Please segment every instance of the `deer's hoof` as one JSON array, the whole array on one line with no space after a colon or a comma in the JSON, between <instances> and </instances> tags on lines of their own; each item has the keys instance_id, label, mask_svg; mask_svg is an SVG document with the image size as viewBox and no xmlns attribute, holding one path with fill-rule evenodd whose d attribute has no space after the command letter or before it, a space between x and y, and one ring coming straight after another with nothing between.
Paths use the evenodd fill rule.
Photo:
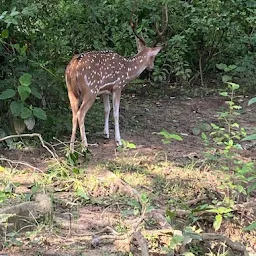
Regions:
<instances>
[{"instance_id":1,"label":"deer's hoof","mask_svg":"<svg viewBox=\"0 0 256 256\"><path fill-rule=\"evenodd\" d=\"M120 141L116 141L116 145L117 147L121 147L122 146L122 142Z\"/></svg>"}]
</instances>

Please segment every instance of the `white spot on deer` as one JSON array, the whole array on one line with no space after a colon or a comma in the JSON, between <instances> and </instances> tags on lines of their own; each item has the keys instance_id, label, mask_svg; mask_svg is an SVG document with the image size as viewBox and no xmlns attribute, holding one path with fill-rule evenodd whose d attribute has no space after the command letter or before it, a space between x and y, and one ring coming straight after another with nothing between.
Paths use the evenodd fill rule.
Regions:
<instances>
[{"instance_id":1,"label":"white spot on deer","mask_svg":"<svg viewBox=\"0 0 256 256\"><path fill-rule=\"evenodd\" d=\"M89 86L91 85L89 81L88 80L86 75L84 75L84 79L86 84Z\"/></svg>"}]
</instances>

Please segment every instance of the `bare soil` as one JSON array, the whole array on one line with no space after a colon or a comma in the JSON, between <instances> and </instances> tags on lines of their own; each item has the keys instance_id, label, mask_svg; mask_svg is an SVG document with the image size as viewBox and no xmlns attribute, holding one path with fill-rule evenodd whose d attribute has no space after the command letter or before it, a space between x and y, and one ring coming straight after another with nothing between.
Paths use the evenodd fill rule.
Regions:
<instances>
[{"instance_id":1,"label":"bare soil","mask_svg":"<svg viewBox=\"0 0 256 256\"><path fill-rule=\"evenodd\" d=\"M122 99L120 112L121 134L122 138L135 144L140 152L148 153L152 151L159 151L163 150L168 156L168 160L173 160L182 159L188 156L201 156L205 147L200 135L193 135L193 129L203 124L209 124L213 123L218 124L217 112L226 108L225 99L218 97L211 97L179 99L180 98L158 99L147 99L134 96ZM86 135L91 143L98 143L98 146L92 148L93 158L96 161L103 159L108 159L115 156L116 150L114 140L114 127L112 122L111 137L110 141L103 140L101 132L98 136L92 135ZM248 100L244 98L240 98L240 103L244 108L242 113L238 119L240 126L245 128L249 135L256 131L256 114L255 107L247 107ZM173 140L171 144L165 145L162 141L163 137L157 133L166 130L170 133L180 134L183 138L183 141L177 141ZM256 147L244 152L248 158L256 159Z\"/></svg>"}]
</instances>

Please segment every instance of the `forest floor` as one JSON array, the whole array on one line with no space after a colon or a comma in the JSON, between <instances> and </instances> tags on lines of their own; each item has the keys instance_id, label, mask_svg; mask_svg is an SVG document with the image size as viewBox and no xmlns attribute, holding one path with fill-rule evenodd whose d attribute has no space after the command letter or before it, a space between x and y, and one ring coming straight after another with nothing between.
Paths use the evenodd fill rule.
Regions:
<instances>
[{"instance_id":1,"label":"forest floor","mask_svg":"<svg viewBox=\"0 0 256 256\"><path fill-rule=\"evenodd\" d=\"M226 107L224 99L220 97L147 99L135 96L122 99L120 112L121 134L123 139L131 144L118 151L114 142L113 123L110 132L110 140L105 140L100 133L90 133L86 136L91 144L89 158L85 159L80 156L76 166L70 166L66 161L61 147L56 148L56 153L60 156L58 160L51 158L45 148L12 150L1 150L2 167L0 171L0 189L3 206L13 205L29 200L32 194L45 192L51 197L53 206L51 220L37 221L27 227L22 227L20 232L0 232L0 255L42 255L46 256L83 255L147 255L141 247L146 244L151 255L181 255L183 250L192 252L196 255L225 255L220 252L226 252L230 255L246 255L239 246L244 246L251 255L256 255L256 236L254 231L246 232L241 229L255 220L256 208L256 193L252 192L250 199L241 193L235 193L228 185L233 178L231 170L224 172L219 170L217 165L211 164L206 160L205 152L209 151L201 137L201 127L209 127L211 123L219 124L217 112ZM237 120L241 127L245 128L248 134L255 133L256 125L256 114L255 107L247 107L247 98L239 98L243 110ZM217 238L190 242L186 247L181 246L182 242L171 240L175 235L184 236L188 227L199 232L222 235L221 237L229 238L233 242ZM216 213L207 211L211 207L223 203L229 196L236 205L231 212L221 213L223 218L219 229L215 233L213 224ZM245 149L240 152L241 159L246 162L256 162L256 149L248 143L243 143ZM168 145L162 142L163 136L158 133L163 130L180 135L183 141L172 140ZM128 243L124 236L133 230L134 236ZM20 164L21 161L37 168L30 167ZM253 203L251 207L244 207L248 201ZM147 238L147 243L141 237L140 232ZM172 254L172 245L177 254ZM125 254L129 249L133 252ZM146 208L153 210L147 212Z\"/></svg>"}]
</instances>

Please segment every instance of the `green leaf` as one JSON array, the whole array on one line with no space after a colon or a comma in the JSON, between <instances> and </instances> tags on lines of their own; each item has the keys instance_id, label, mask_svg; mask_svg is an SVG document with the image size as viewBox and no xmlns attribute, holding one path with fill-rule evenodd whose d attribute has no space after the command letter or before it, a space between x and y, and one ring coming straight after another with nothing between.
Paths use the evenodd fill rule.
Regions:
<instances>
[{"instance_id":1,"label":"green leaf","mask_svg":"<svg viewBox=\"0 0 256 256\"><path fill-rule=\"evenodd\" d=\"M239 128L239 124L238 123L234 123L230 125L232 126L230 127Z\"/></svg>"},{"instance_id":2,"label":"green leaf","mask_svg":"<svg viewBox=\"0 0 256 256\"><path fill-rule=\"evenodd\" d=\"M166 213L166 215L170 220L174 219L174 218L176 215L177 214L173 211L167 209L165 215Z\"/></svg>"},{"instance_id":3,"label":"green leaf","mask_svg":"<svg viewBox=\"0 0 256 256\"><path fill-rule=\"evenodd\" d=\"M16 11L16 7L13 7L11 11L10 16L13 16L11 17L18 15L19 13L19 11Z\"/></svg>"},{"instance_id":4,"label":"green leaf","mask_svg":"<svg viewBox=\"0 0 256 256\"><path fill-rule=\"evenodd\" d=\"M225 70L227 67L227 65L222 63L218 64L216 64L216 67L221 70Z\"/></svg>"},{"instance_id":5,"label":"green leaf","mask_svg":"<svg viewBox=\"0 0 256 256\"><path fill-rule=\"evenodd\" d=\"M232 80L232 77L227 75L223 75L222 77L222 81L225 83Z\"/></svg>"},{"instance_id":6,"label":"green leaf","mask_svg":"<svg viewBox=\"0 0 256 256\"><path fill-rule=\"evenodd\" d=\"M25 107L24 107L21 109L20 116L23 120L24 119L30 118L32 116L32 112L29 108Z\"/></svg>"},{"instance_id":7,"label":"green leaf","mask_svg":"<svg viewBox=\"0 0 256 256\"><path fill-rule=\"evenodd\" d=\"M229 65L228 67L229 71L234 70L238 67L235 65Z\"/></svg>"},{"instance_id":8,"label":"green leaf","mask_svg":"<svg viewBox=\"0 0 256 256\"><path fill-rule=\"evenodd\" d=\"M203 131L201 134L201 138L204 140L207 140L207 136Z\"/></svg>"},{"instance_id":9,"label":"green leaf","mask_svg":"<svg viewBox=\"0 0 256 256\"><path fill-rule=\"evenodd\" d=\"M183 240L184 242L184 237L181 232L181 235L177 234L174 234L171 240L169 245L171 249L175 249L177 245L181 245L182 243Z\"/></svg>"},{"instance_id":10,"label":"green leaf","mask_svg":"<svg viewBox=\"0 0 256 256\"><path fill-rule=\"evenodd\" d=\"M255 97L251 99L250 99L248 103L248 106L254 103L256 103L256 97Z\"/></svg>"},{"instance_id":11,"label":"green leaf","mask_svg":"<svg viewBox=\"0 0 256 256\"><path fill-rule=\"evenodd\" d=\"M73 166L77 164L78 158L78 153L76 152L73 153L67 152L66 157L69 164Z\"/></svg>"},{"instance_id":12,"label":"green leaf","mask_svg":"<svg viewBox=\"0 0 256 256\"><path fill-rule=\"evenodd\" d=\"M25 46L24 44L22 48L20 48L20 54L23 56L25 56L28 46L25 44Z\"/></svg>"},{"instance_id":13,"label":"green leaf","mask_svg":"<svg viewBox=\"0 0 256 256\"><path fill-rule=\"evenodd\" d=\"M153 211L154 210L156 209L151 205L150 205L146 207L145 213L148 213Z\"/></svg>"},{"instance_id":14,"label":"green leaf","mask_svg":"<svg viewBox=\"0 0 256 256\"><path fill-rule=\"evenodd\" d=\"M30 87L26 86L18 86L18 92L22 101L24 102L29 96L31 92L31 91Z\"/></svg>"},{"instance_id":15,"label":"green leaf","mask_svg":"<svg viewBox=\"0 0 256 256\"><path fill-rule=\"evenodd\" d=\"M16 117L19 116L21 111L23 107L23 103L21 102L16 101L12 101L10 105L10 109L12 114Z\"/></svg>"},{"instance_id":16,"label":"green leaf","mask_svg":"<svg viewBox=\"0 0 256 256\"><path fill-rule=\"evenodd\" d=\"M32 112L29 108L25 107L23 107L21 111L20 116L22 119L27 119L31 117L32 116Z\"/></svg>"},{"instance_id":17,"label":"green leaf","mask_svg":"<svg viewBox=\"0 0 256 256\"><path fill-rule=\"evenodd\" d=\"M83 189L80 188L76 191L76 195L86 200L89 200L90 199L87 193L85 193Z\"/></svg>"},{"instance_id":18,"label":"green leaf","mask_svg":"<svg viewBox=\"0 0 256 256\"><path fill-rule=\"evenodd\" d=\"M172 134L165 130L163 130L159 133L157 134L163 135L165 139L174 139L180 141L184 140L183 139L182 137L176 134Z\"/></svg>"},{"instance_id":19,"label":"green leaf","mask_svg":"<svg viewBox=\"0 0 256 256\"><path fill-rule=\"evenodd\" d=\"M232 90L236 90L239 89L240 85L235 83L229 82L228 81L228 85L232 87L231 88Z\"/></svg>"},{"instance_id":20,"label":"green leaf","mask_svg":"<svg viewBox=\"0 0 256 256\"><path fill-rule=\"evenodd\" d=\"M256 134L252 134L248 136L247 136L241 140L243 141L256 140Z\"/></svg>"},{"instance_id":21,"label":"green leaf","mask_svg":"<svg viewBox=\"0 0 256 256\"><path fill-rule=\"evenodd\" d=\"M41 99L42 99L42 97L40 93L37 89L38 88L32 87L31 88L31 94L35 96L36 98Z\"/></svg>"},{"instance_id":22,"label":"green leaf","mask_svg":"<svg viewBox=\"0 0 256 256\"><path fill-rule=\"evenodd\" d=\"M197 126L203 131L207 131L207 132L212 130L212 129L209 123L201 123Z\"/></svg>"},{"instance_id":23,"label":"green leaf","mask_svg":"<svg viewBox=\"0 0 256 256\"><path fill-rule=\"evenodd\" d=\"M221 128L213 123L211 123L212 128L215 130L217 130Z\"/></svg>"},{"instance_id":24,"label":"green leaf","mask_svg":"<svg viewBox=\"0 0 256 256\"><path fill-rule=\"evenodd\" d=\"M20 84L23 86L30 86L31 82L31 80L32 76L28 73L26 73L22 75L19 79Z\"/></svg>"},{"instance_id":25,"label":"green leaf","mask_svg":"<svg viewBox=\"0 0 256 256\"><path fill-rule=\"evenodd\" d=\"M12 89L7 89L0 94L0 99L3 100L11 98L15 96L16 92Z\"/></svg>"},{"instance_id":26,"label":"green leaf","mask_svg":"<svg viewBox=\"0 0 256 256\"><path fill-rule=\"evenodd\" d=\"M1 37L4 38L8 38L9 34L9 33L8 29L4 29L1 34Z\"/></svg>"},{"instance_id":27,"label":"green leaf","mask_svg":"<svg viewBox=\"0 0 256 256\"><path fill-rule=\"evenodd\" d=\"M243 229L245 231L250 231L256 229L256 221L253 222L253 223Z\"/></svg>"},{"instance_id":28,"label":"green leaf","mask_svg":"<svg viewBox=\"0 0 256 256\"><path fill-rule=\"evenodd\" d=\"M222 96L226 97L227 95L228 97L228 93L226 92L220 92L219 94Z\"/></svg>"},{"instance_id":29,"label":"green leaf","mask_svg":"<svg viewBox=\"0 0 256 256\"><path fill-rule=\"evenodd\" d=\"M0 20L4 18L8 12L6 11L4 11L0 16Z\"/></svg>"},{"instance_id":30,"label":"green leaf","mask_svg":"<svg viewBox=\"0 0 256 256\"><path fill-rule=\"evenodd\" d=\"M192 134L196 136L198 136L201 132L200 128L196 127L195 126L192 130Z\"/></svg>"},{"instance_id":31,"label":"green leaf","mask_svg":"<svg viewBox=\"0 0 256 256\"><path fill-rule=\"evenodd\" d=\"M14 49L19 53L20 51L20 45L18 44L11 44Z\"/></svg>"},{"instance_id":32,"label":"green leaf","mask_svg":"<svg viewBox=\"0 0 256 256\"><path fill-rule=\"evenodd\" d=\"M206 210L207 212L211 212L219 214L222 214L232 212L233 210L234 209L230 208L219 206L221 207L215 207L211 209Z\"/></svg>"},{"instance_id":33,"label":"green leaf","mask_svg":"<svg viewBox=\"0 0 256 256\"><path fill-rule=\"evenodd\" d=\"M47 119L47 116L44 110L40 108L34 107L33 110L33 115L40 119L45 120Z\"/></svg>"},{"instance_id":34,"label":"green leaf","mask_svg":"<svg viewBox=\"0 0 256 256\"><path fill-rule=\"evenodd\" d=\"M214 230L216 231L220 228L222 221L222 217L223 219L222 215L218 215L220 214L216 215L215 220L213 224Z\"/></svg>"},{"instance_id":35,"label":"green leaf","mask_svg":"<svg viewBox=\"0 0 256 256\"><path fill-rule=\"evenodd\" d=\"M132 199L128 201L127 204L135 208L140 209L141 208L141 204L137 201Z\"/></svg>"}]
</instances>

